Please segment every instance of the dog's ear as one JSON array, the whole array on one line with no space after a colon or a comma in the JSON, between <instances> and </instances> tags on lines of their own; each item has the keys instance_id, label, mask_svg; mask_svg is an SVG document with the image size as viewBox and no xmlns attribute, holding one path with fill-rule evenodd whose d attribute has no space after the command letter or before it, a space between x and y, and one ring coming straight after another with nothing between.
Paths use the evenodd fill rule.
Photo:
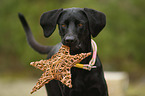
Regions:
<instances>
[{"instance_id":1,"label":"dog's ear","mask_svg":"<svg viewBox=\"0 0 145 96\"><path fill-rule=\"evenodd\" d=\"M50 11L43 13L40 19L40 25L42 26L44 34L45 37L49 37L54 31L56 28L57 21L59 17L59 16L63 9L61 8L62 9L58 9Z\"/></svg>"},{"instance_id":2,"label":"dog's ear","mask_svg":"<svg viewBox=\"0 0 145 96\"><path fill-rule=\"evenodd\" d=\"M86 8L84 8L84 11L87 16L89 23L89 29L93 37L96 37L103 28L105 27L106 23L106 17L104 13L103 15L103 13L92 9Z\"/></svg>"}]
</instances>

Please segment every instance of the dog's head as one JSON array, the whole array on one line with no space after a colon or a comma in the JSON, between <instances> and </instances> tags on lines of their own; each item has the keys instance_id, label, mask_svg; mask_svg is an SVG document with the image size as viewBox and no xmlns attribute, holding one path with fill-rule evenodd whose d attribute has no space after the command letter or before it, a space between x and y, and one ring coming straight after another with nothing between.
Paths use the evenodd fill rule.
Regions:
<instances>
[{"instance_id":1,"label":"dog's head","mask_svg":"<svg viewBox=\"0 0 145 96\"><path fill-rule=\"evenodd\" d=\"M70 48L74 51L81 50L85 49L83 48L88 45L89 46L91 38L91 34L94 37L96 37L98 34L104 27L106 23L106 19L105 15L101 12L92 9L86 8L69 8L67 9L60 9L49 11L45 13L43 13L40 20L40 24L42 27L44 32L44 36L47 37L48 37L53 33L55 29L57 24L58 24L59 29L59 33L62 39L62 43L65 45L70 46ZM79 53L78 51L77 53Z\"/></svg>"}]
</instances>

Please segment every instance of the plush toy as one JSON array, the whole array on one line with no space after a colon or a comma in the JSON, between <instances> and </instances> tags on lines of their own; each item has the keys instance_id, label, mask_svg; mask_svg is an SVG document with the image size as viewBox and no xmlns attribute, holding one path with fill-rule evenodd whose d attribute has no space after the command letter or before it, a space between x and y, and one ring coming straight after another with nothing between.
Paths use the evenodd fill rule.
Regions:
<instances>
[{"instance_id":1,"label":"plush toy","mask_svg":"<svg viewBox=\"0 0 145 96\"><path fill-rule=\"evenodd\" d=\"M71 67L72 67L79 63L85 58L90 55L91 55L91 52L87 53L83 53L74 55L70 55L70 51L69 53L70 48L68 46L62 45L58 52L51 57L50 59L46 60L42 60L34 62L32 62L29 64L43 71L44 72L34 87L31 92L31 94L39 89L47 83L48 83L52 80L54 79L57 80L61 81L61 82L70 88L72 87L71 80Z\"/></svg>"}]
</instances>

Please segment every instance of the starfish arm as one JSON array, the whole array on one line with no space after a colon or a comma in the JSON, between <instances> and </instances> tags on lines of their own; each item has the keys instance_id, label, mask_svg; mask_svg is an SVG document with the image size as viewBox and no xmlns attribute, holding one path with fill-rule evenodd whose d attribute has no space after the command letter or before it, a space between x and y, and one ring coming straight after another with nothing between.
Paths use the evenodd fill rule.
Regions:
<instances>
[{"instance_id":1,"label":"starfish arm","mask_svg":"<svg viewBox=\"0 0 145 96\"><path fill-rule=\"evenodd\" d=\"M62 79L60 81L64 84L70 88L72 88L71 79L71 74L70 70L68 71L66 70L65 74L62 75L64 75Z\"/></svg>"},{"instance_id":2,"label":"starfish arm","mask_svg":"<svg viewBox=\"0 0 145 96\"><path fill-rule=\"evenodd\" d=\"M84 59L85 58L89 56L90 54L91 56L91 52L87 53L84 53L78 54L79 57Z\"/></svg>"},{"instance_id":3,"label":"starfish arm","mask_svg":"<svg viewBox=\"0 0 145 96\"><path fill-rule=\"evenodd\" d=\"M36 84L33 88L31 92L31 94L38 90L43 86L48 83L53 79L53 76L49 74L47 74L46 72L42 74L42 75Z\"/></svg>"},{"instance_id":4,"label":"starfish arm","mask_svg":"<svg viewBox=\"0 0 145 96\"><path fill-rule=\"evenodd\" d=\"M47 67L47 62L49 64L50 61L48 60L39 60L41 61L32 62L29 64L35 67L36 68L41 69L39 70L45 71Z\"/></svg>"},{"instance_id":5,"label":"starfish arm","mask_svg":"<svg viewBox=\"0 0 145 96\"><path fill-rule=\"evenodd\" d=\"M79 63L84 59L90 55L91 55L91 52L87 53L83 53L77 54L73 56L74 60L75 63Z\"/></svg>"}]
</instances>

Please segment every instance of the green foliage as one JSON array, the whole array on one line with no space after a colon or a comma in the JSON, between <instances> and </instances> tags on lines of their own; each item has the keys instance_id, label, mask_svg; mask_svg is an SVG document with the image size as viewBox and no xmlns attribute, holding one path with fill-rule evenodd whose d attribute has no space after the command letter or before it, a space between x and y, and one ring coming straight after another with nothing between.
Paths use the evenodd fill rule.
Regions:
<instances>
[{"instance_id":1,"label":"green foliage","mask_svg":"<svg viewBox=\"0 0 145 96\"><path fill-rule=\"evenodd\" d=\"M44 45L53 45L59 42L60 38L58 34L58 30L49 38L44 38L42 30L39 24L39 20L42 13L51 10L60 8L79 7L83 8L86 7L98 10L106 14L107 22L106 26L98 36L98 37L94 38L98 45L98 51L101 59L104 66L105 70L122 70L130 72L132 74L139 72L141 73L144 72L145 64L144 66L145 59L144 52L145 46L145 42L144 38L145 34L145 26L144 28L145 21L144 17L145 15L145 11L144 13L145 5L144 7L145 1L143 0L90 0L48 0L50 1L44 0L1 0L0 7L0 30L1 34L0 37L0 60L3 65L0 70L4 72L6 70L13 71L17 71L14 69L27 70L24 68L29 68L29 62L36 60L42 59L46 58L46 55L43 56L37 53L30 48L27 43L24 31L18 18L17 13L20 12L24 14L28 22L37 41Z\"/></svg>"}]
</instances>

